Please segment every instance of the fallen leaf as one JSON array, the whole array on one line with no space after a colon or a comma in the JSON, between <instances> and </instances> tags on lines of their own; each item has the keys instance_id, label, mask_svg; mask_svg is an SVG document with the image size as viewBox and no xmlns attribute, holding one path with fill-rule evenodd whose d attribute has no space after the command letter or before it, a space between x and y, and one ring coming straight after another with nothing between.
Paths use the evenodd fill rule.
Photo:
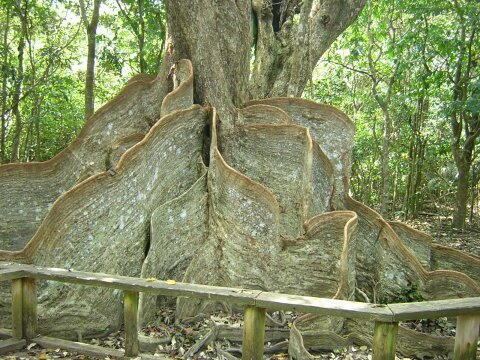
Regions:
<instances>
[{"instance_id":1,"label":"fallen leaf","mask_svg":"<svg viewBox=\"0 0 480 360\"><path fill-rule=\"evenodd\" d=\"M176 281L174 280L168 279L170 280L166 280L166 283L170 285L175 285L176 283Z\"/></svg>"},{"instance_id":2,"label":"fallen leaf","mask_svg":"<svg viewBox=\"0 0 480 360\"><path fill-rule=\"evenodd\" d=\"M152 282L157 281L157 279L153 277L149 278L147 278L146 281L148 282Z\"/></svg>"}]
</instances>

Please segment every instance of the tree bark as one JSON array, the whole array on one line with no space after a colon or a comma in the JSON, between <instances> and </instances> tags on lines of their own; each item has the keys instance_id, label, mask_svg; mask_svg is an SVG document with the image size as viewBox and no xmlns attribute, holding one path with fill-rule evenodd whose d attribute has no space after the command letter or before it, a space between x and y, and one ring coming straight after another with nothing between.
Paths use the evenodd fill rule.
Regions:
<instances>
[{"instance_id":1,"label":"tree bark","mask_svg":"<svg viewBox=\"0 0 480 360\"><path fill-rule=\"evenodd\" d=\"M300 96L319 58L346 27L353 22L365 4L365 0L346 0L310 1L284 0L275 2L258 0L224 1L219 4L209 0L167 0L167 21L173 41L173 47L175 59L188 58L193 62L195 77L195 101L201 103L209 103L217 108L221 117L222 125L226 128L232 127L234 121L233 106L240 106L247 100L275 96ZM251 75L250 70L251 51L252 43L255 50ZM298 22L292 19L298 14Z\"/></svg>"},{"instance_id":2,"label":"tree bark","mask_svg":"<svg viewBox=\"0 0 480 360\"><path fill-rule=\"evenodd\" d=\"M147 73L147 65L145 59L144 49L145 45L145 31L144 8L144 0L138 0L137 7L138 5L138 14L139 28L140 26L138 38L139 54L139 67L141 73Z\"/></svg>"},{"instance_id":3,"label":"tree bark","mask_svg":"<svg viewBox=\"0 0 480 360\"><path fill-rule=\"evenodd\" d=\"M13 136L11 159L12 162L18 162L20 154L20 140L22 132L22 118L19 106L20 97L21 97L24 75L24 52L26 41L27 28L28 24L27 25L28 3L23 4L20 0L16 4L17 10L21 25L21 31L18 46L18 62L16 74L14 92L12 98L13 105L12 109L15 119L15 128Z\"/></svg>"},{"instance_id":4,"label":"tree bark","mask_svg":"<svg viewBox=\"0 0 480 360\"><path fill-rule=\"evenodd\" d=\"M249 73L251 36L250 29L251 5L249 0L234 1L230 0L217 3L211 0L167 0L167 14L168 32L172 38L175 59L187 58L191 59L194 68L195 80L194 98L197 103L204 104L208 103L215 107L221 115L221 121L227 127L233 125L234 117L233 105L239 106L248 99L247 93Z\"/></svg>"},{"instance_id":5,"label":"tree bark","mask_svg":"<svg viewBox=\"0 0 480 360\"><path fill-rule=\"evenodd\" d=\"M452 101L454 109L450 116L450 121L452 132L451 146L453 156L458 172L458 180L456 192L456 202L452 225L455 228L464 229L467 213L468 193L470 182L470 171L473 160L473 154L477 138L480 136L480 114L476 112L469 114L465 108L458 109L458 103L464 104L467 99L469 86L472 79L472 71L476 64L473 60L473 52L472 47L476 34L476 19L472 26L467 40L467 24L461 11L457 9L460 22L460 46L455 66L455 71L453 81L453 88Z\"/></svg>"},{"instance_id":6,"label":"tree bark","mask_svg":"<svg viewBox=\"0 0 480 360\"><path fill-rule=\"evenodd\" d=\"M1 96L2 112L1 116L0 129L0 163L6 162L7 158L5 144L6 146L6 119L7 99L7 95L8 65L8 53L6 50L8 46L8 37L10 21L10 7L7 7L6 12L6 22L3 35L3 44L2 70L2 91Z\"/></svg>"},{"instance_id":7,"label":"tree bark","mask_svg":"<svg viewBox=\"0 0 480 360\"><path fill-rule=\"evenodd\" d=\"M89 22L87 18L85 2L83 0L79 0L82 19L87 33L87 64L85 82L85 119L88 119L94 112L94 99L95 77L95 68L96 46L96 34L99 18L99 13L101 0L94 0L92 16Z\"/></svg>"}]
</instances>

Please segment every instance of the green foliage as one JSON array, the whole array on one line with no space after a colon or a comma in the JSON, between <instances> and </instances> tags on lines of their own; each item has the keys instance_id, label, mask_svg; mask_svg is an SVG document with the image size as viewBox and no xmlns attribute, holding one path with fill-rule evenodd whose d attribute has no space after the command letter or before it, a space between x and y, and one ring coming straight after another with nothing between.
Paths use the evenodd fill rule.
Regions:
<instances>
[{"instance_id":1,"label":"green foliage","mask_svg":"<svg viewBox=\"0 0 480 360\"><path fill-rule=\"evenodd\" d=\"M0 29L0 112L3 122L4 145L0 151L0 161L7 162L12 158L12 146L15 135L15 121L13 97L19 67L18 45L22 35L22 30L17 3L27 8L27 26L25 52L23 61L24 77L22 82L19 106L22 127L20 137L20 161L43 161L52 157L68 145L84 124L84 87L87 51L87 40L80 16L78 0L37 0L29 1L0 0L0 23L9 25ZM159 67L165 35L165 13L163 3L158 0L128 0L120 1L104 0L100 9L101 16L97 34L97 51L95 101L97 108L107 101L134 75L140 72L138 38L132 29L140 29L140 20L144 22L143 56L145 60L145 72L155 74ZM138 10L139 6L143 7L142 19ZM126 16L120 11L120 6L125 10Z\"/></svg>"}]
</instances>

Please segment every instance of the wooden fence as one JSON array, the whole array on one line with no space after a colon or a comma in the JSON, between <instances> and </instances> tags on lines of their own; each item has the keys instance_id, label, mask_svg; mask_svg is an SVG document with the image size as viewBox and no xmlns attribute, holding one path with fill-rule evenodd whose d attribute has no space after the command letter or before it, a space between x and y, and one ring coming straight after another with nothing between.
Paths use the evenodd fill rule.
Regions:
<instances>
[{"instance_id":1,"label":"wooden fence","mask_svg":"<svg viewBox=\"0 0 480 360\"><path fill-rule=\"evenodd\" d=\"M163 281L67 270L54 268L45 268L14 263L0 263L0 281L12 281L12 329L8 334L12 338L0 342L0 353L24 347L29 340L47 348L59 348L95 356L135 357L139 355L139 347L137 317L139 293L144 292L166 296L202 298L239 305L245 307L244 318L242 360L256 360L263 359L266 309L292 311L371 320L375 322L373 342L373 360L395 360L396 337L399 321L403 321L444 317L457 317L457 323L454 353L454 360L472 360L476 358L480 321L480 297L459 299L382 305L340 300L281 294L263 291L169 282ZM45 337L37 336L37 306L36 280L46 280L124 290L124 298L125 352L86 344Z\"/></svg>"}]
</instances>

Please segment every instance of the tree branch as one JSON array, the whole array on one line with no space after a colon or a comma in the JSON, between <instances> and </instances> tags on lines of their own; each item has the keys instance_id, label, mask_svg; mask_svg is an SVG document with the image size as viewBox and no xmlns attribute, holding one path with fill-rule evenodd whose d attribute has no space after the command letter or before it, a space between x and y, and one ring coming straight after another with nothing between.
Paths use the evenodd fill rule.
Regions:
<instances>
[{"instance_id":1,"label":"tree branch","mask_svg":"<svg viewBox=\"0 0 480 360\"><path fill-rule=\"evenodd\" d=\"M322 61L335 65L341 66L346 69L351 71L365 75L369 77L370 78L372 78L372 74L367 71L362 69L358 69L347 65L339 62L334 61L327 59L322 59Z\"/></svg>"},{"instance_id":2,"label":"tree branch","mask_svg":"<svg viewBox=\"0 0 480 360\"><path fill-rule=\"evenodd\" d=\"M87 20L86 7L84 1L85 0L79 0L80 9L81 17L83 23L85 28L88 29L89 25L88 18Z\"/></svg>"}]
</instances>

